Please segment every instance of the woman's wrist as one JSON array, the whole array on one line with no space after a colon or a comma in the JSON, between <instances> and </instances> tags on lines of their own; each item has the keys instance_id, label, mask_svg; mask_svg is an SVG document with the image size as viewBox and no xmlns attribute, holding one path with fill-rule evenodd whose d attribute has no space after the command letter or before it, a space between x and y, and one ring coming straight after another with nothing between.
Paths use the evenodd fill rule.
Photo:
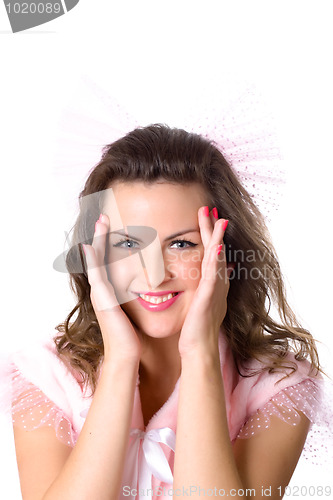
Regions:
<instances>
[{"instance_id":1,"label":"woman's wrist","mask_svg":"<svg viewBox=\"0 0 333 500\"><path fill-rule=\"evenodd\" d=\"M219 359L219 344L218 340L219 336L219 332L212 331L208 332L207 330L200 340L196 340L183 346L182 337L180 337L179 345L179 349L180 355L182 362L193 361L203 359L207 361L215 359Z\"/></svg>"},{"instance_id":2,"label":"woman's wrist","mask_svg":"<svg viewBox=\"0 0 333 500\"><path fill-rule=\"evenodd\" d=\"M126 357L121 358L113 356L114 357L108 356L110 357L104 357L101 367L101 374L106 373L110 376L112 375L124 377L127 373L130 377L132 375L137 376L138 373L140 360L135 358L124 358Z\"/></svg>"},{"instance_id":3,"label":"woman's wrist","mask_svg":"<svg viewBox=\"0 0 333 500\"><path fill-rule=\"evenodd\" d=\"M220 368L220 361L218 345L212 342L211 345L202 345L194 347L181 354L181 362L182 370L188 367L203 367Z\"/></svg>"}]
</instances>

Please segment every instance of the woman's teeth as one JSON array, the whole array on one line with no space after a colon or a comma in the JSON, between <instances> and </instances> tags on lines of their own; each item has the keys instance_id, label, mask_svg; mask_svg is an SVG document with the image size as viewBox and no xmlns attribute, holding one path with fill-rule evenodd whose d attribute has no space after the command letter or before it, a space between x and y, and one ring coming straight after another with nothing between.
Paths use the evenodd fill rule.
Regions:
<instances>
[{"instance_id":1,"label":"woman's teeth","mask_svg":"<svg viewBox=\"0 0 333 500\"><path fill-rule=\"evenodd\" d=\"M176 293L169 293L168 295L162 296L152 296L141 294L139 294L139 297L144 300L150 303L155 304L159 304L168 300L169 300L176 295L178 294Z\"/></svg>"}]
</instances>

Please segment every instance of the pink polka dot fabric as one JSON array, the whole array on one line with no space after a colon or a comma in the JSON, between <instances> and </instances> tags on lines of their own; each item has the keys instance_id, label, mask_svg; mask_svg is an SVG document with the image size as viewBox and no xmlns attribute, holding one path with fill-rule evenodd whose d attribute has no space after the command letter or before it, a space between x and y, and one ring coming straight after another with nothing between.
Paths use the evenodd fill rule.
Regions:
<instances>
[{"instance_id":1,"label":"pink polka dot fabric","mask_svg":"<svg viewBox=\"0 0 333 500\"><path fill-rule=\"evenodd\" d=\"M56 436L61 442L71 447L75 444L77 437L70 421L58 407L51 401L50 401L40 389L25 379L18 370L13 374L12 413L12 419L13 425L19 426L27 431L33 431L43 426L47 426L51 427L55 430Z\"/></svg>"},{"instance_id":2,"label":"pink polka dot fabric","mask_svg":"<svg viewBox=\"0 0 333 500\"><path fill-rule=\"evenodd\" d=\"M248 439L259 434L270 427L271 421L275 417L290 425L295 426L300 422L300 413L304 414L311 422L310 428L302 454L303 458L313 465L323 465L324 456L333 463L333 432L331 428L333 416L333 385L325 379L320 382L307 379L295 385L283 389L247 420L240 430L237 438L244 439Z\"/></svg>"},{"instance_id":3,"label":"pink polka dot fabric","mask_svg":"<svg viewBox=\"0 0 333 500\"><path fill-rule=\"evenodd\" d=\"M17 369L13 376L13 387L12 418L13 424L21 427L28 431L32 431L46 425L53 428L58 439L66 445L73 447L78 437L70 421L58 407L37 387L25 379ZM300 411L314 424L317 420L321 398L320 388L310 378L300 383L282 390L268 401L265 405L249 418L240 430L237 438L244 439L250 438L270 427L272 417L276 417L290 425L297 425L300 420ZM316 458L316 451L323 446L323 434L317 430L314 435L319 432L318 437L321 444L314 446L314 439L310 440L312 444L306 451L307 458Z\"/></svg>"},{"instance_id":4,"label":"pink polka dot fabric","mask_svg":"<svg viewBox=\"0 0 333 500\"><path fill-rule=\"evenodd\" d=\"M280 391L277 395L273 397L255 414L249 418L242 428L238 436L243 439L248 438L257 434L263 430L269 428L272 416L274 416L291 425L297 425L300 420L300 416L299 412L302 412L311 422L315 422L317 412L321 397L319 387L309 379L294 386L288 387Z\"/></svg>"},{"instance_id":5,"label":"pink polka dot fabric","mask_svg":"<svg viewBox=\"0 0 333 500\"><path fill-rule=\"evenodd\" d=\"M328 462L333 464L333 434L332 430L333 414L333 384L322 377L312 377L307 374L306 366L299 362L297 373L279 382L281 373L273 374L263 373L254 377L239 377L235 370L231 353L225 338L222 334L219 340L221 364L225 389L226 405L231 440L240 439L249 439L268 429L276 417L294 427L300 420L301 412L311 421L311 427L302 456L312 464L323 465ZM0 413L11 414L13 424L31 432L46 425L54 430L56 437L67 446L74 447L85 420L92 400L90 390L86 393L82 388L77 377L63 364L56 354L54 345L51 341L44 344L33 345L27 352L16 353L0 364ZM178 382L171 397L151 420L153 427L172 427L176 433L178 397ZM143 428L143 421L139 391L136 386L131 428ZM258 367L252 363L252 368ZM276 385L277 381L283 385Z\"/></svg>"}]
</instances>

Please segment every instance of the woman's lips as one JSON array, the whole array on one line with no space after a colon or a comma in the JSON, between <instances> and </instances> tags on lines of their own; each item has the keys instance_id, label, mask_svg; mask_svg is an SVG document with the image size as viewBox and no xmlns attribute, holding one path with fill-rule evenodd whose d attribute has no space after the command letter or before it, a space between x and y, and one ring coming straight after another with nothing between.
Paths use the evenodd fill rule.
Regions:
<instances>
[{"instance_id":1,"label":"woman's lips","mask_svg":"<svg viewBox=\"0 0 333 500\"><path fill-rule=\"evenodd\" d=\"M159 292L151 293L153 292L141 293L136 293L139 295L137 299L140 304L146 309L150 311L159 312L157 311L162 311L170 307L177 299L182 292L169 292Z\"/></svg>"}]
</instances>

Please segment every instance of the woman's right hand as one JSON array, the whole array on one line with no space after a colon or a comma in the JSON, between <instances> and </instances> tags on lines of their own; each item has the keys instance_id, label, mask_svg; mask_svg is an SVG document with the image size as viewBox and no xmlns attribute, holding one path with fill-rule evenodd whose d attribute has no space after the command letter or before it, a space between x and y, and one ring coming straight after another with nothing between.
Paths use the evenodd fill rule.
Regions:
<instances>
[{"instance_id":1,"label":"woman's right hand","mask_svg":"<svg viewBox=\"0 0 333 500\"><path fill-rule=\"evenodd\" d=\"M90 297L102 334L104 346L104 362L108 360L139 363L141 352L141 343L137 331L126 314L121 308L117 300L113 287L108 278L105 263L106 240L107 235L110 231L110 223L107 215L102 214L96 224L92 245L82 245L85 253L87 266L88 280L91 287Z\"/></svg>"}]
</instances>

